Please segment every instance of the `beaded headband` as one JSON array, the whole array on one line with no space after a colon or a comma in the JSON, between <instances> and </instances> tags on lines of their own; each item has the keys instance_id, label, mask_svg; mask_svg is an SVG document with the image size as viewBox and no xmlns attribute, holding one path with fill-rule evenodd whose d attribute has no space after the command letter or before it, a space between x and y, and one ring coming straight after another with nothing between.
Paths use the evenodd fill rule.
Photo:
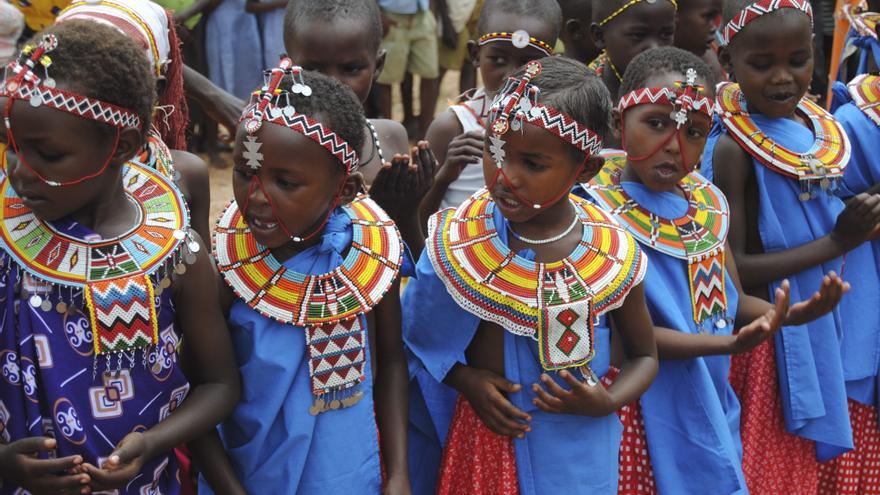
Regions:
<instances>
[{"instance_id":1,"label":"beaded headband","mask_svg":"<svg viewBox=\"0 0 880 495\"><path fill-rule=\"evenodd\" d=\"M554 48L549 43L532 36L526 30L517 30L512 33L506 32L498 32L488 33L482 36L478 40L478 45L482 46L488 43L502 41L510 41L515 48L523 49L530 46L542 52L547 56L551 56L554 52Z\"/></svg>"},{"instance_id":2,"label":"beaded headband","mask_svg":"<svg viewBox=\"0 0 880 495\"><path fill-rule=\"evenodd\" d=\"M670 116L679 128L687 122L687 115L691 112L700 112L711 118L714 112L714 101L703 94L705 90L703 86L696 84L697 71L691 68L686 70L686 81L676 81L676 89L666 87L654 88L640 88L628 93L621 98L617 108L622 114L630 107L646 104L655 104L672 105L674 109Z\"/></svg>"},{"instance_id":3,"label":"beaded headband","mask_svg":"<svg viewBox=\"0 0 880 495\"><path fill-rule=\"evenodd\" d=\"M631 0L610 14L605 18L598 23L599 26L603 26L615 18L620 15L628 9L639 3L644 2L651 4L655 3L658 0ZM678 9L677 0L669 0L675 8L677 11Z\"/></svg>"},{"instance_id":4,"label":"beaded headband","mask_svg":"<svg viewBox=\"0 0 880 495\"><path fill-rule=\"evenodd\" d=\"M725 26L722 32L722 42L726 45L730 43L734 36L744 29L746 25L762 16L779 10L788 8L800 10L808 15L812 25L813 17L812 8L809 0L760 0L749 5L742 10L732 19Z\"/></svg>"},{"instance_id":5,"label":"beaded headband","mask_svg":"<svg viewBox=\"0 0 880 495\"><path fill-rule=\"evenodd\" d=\"M262 126L263 121L286 127L314 141L326 149L343 163L347 174L355 172L359 165L358 156L348 143L327 127L304 114L297 112L290 99L290 94L300 94L308 98L312 93L312 89L304 83L301 67L294 65L290 58L283 56L278 67L265 72L265 85L253 95L257 98L244 112L241 119L248 134L245 158L251 168L258 169L263 155L258 153L259 144L254 135ZM289 88L282 89L281 85L285 76L290 76L292 81Z\"/></svg>"},{"instance_id":6,"label":"beaded headband","mask_svg":"<svg viewBox=\"0 0 880 495\"><path fill-rule=\"evenodd\" d=\"M58 41L54 34L46 34L37 46L27 45L21 53L25 58L21 57L11 62L7 67L5 81L0 91L0 95L10 98L3 116L8 130L11 126L8 118L12 100L18 99L28 101L32 106L37 107L44 104L49 107L69 113L79 117L114 126L122 129L131 127L140 129L141 123L138 114L125 108L71 92L55 88L55 80L49 76L48 70L52 63L49 53L57 47ZM42 68L43 76L37 75L35 71L37 64Z\"/></svg>"},{"instance_id":7,"label":"beaded headband","mask_svg":"<svg viewBox=\"0 0 880 495\"><path fill-rule=\"evenodd\" d=\"M532 60L526 66L525 73L521 79L510 78L505 86L495 99L490 109L491 131L498 139L510 129L519 130L523 121L545 129L589 155L596 155L602 148L602 140L597 134L571 117L553 108L537 103L539 89L529 82L541 72L541 63Z\"/></svg>"},{"instance_id":8,"label":"beaded headband","mask_svg":"<svg viewBox=\"0 0 880 495\"><path fill-rule=\"evenodd\" d=\"M100 22L111 26L138 41L148 54L151 65L157 75L161 75L163 66L169 62L168 57L170 49L168 39L168 21L167 16L163 8L148 0L126 0L122 1L108 0L75 0L60 13L57 18L58 22L77 19Z\"/></svg>"}]
</instances>

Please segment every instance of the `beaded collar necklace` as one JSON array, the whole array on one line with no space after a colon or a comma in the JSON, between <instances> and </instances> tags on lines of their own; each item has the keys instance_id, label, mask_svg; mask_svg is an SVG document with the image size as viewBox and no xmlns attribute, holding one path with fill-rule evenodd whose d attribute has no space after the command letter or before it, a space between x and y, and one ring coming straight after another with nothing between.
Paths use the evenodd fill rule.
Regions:
<instances>
[{"instance_id":1,"label":"beaded collar necklace","mask_svg":"<svg viewBox=\"0 0 880 495\"><path fill-rule=\"evenodd\" d=\"M356 386L364 380L365 330L360 318L378 304L397 278L402 261L403 245L395 224L380 207L366 196L360 196L353 202L340 208L351 219L353 232L352 243L341 265L330 272L314 275L299 273L285 267L267 248L256 241L235 202L230 204L218 220L214 233L215 257L219 270L225 281L242 301L262 315L284 324L305 327L305 335L310 357L310 373L315 400L310 411L314 415L333 409L355 405L363 396Z\"/></svg>"},{"instance_id":2,"label":"beaded collar necklace","mask_svg":"<svg viewBox=\"0 0 880 495\"><path fill-rule=\"evenodd\" d=\"M699 331L705 333L713 326L720 329L726 328L731 322L727 317L727 302L725 288L725 252L724 245L729 227L729 208L725 197L719 189L698 174L691 172L678 184L688 203L687 213L677 218L663 218L636 202L621 185L621 175L627 159L623 152L606 152L604 167L585 188L600 207L614 216L639 242L660 252L687 261L693 317Z\"/></svg>"},{"instance_id":3,"label":"beaded collar necklace","mask_svg":"<svg viewBox=\"0 0 880 495\"><path fill-rule=\"evenodd\" d=\"M869 74L865 74L855 77L847 86L848 90L854 102L864 114L872 120L876 125L880 126L880 76Z\"/></svg>"},{"instance_id":4,"label":"beaded collar necklace","mask_svg":"<svg viewBox=\"0 0 880 495\"><path fill-rule=\"evenodd\" d=\"M562 260L546 263L530 261L516 254L500 239L494 219L495 204L487 190L483 188L454 210L446 209L431 218L425 252L449 293L460 307L484 320L496 323L512 334L532 338L538 342L540 361L544 370L581 368L586 378L592 375L586 366L594 355L593 321L604 313L620 306L631 289L643 279L648 264L634 239L611 217L581 198L570 196L583 229L581 240L573 252Z\"/></svg>"},{"instance_id":5,"label":"beaded collar necklace","mask_svg":"<svg viewBox=\"0 0 880 495\"><path fill-rule=\"evenodd\" d=\"M803 98L795 111L809 122L809 126L815 137L814 143L806 153L797 153L774 141L757 127L746 108L745 100L738 85L734 83L721 83L718 88L716 99L717 107L723 123L733 139L754 158L767 167L776 172L799 181L802 191L798 199L805 201L815 197L817 188L830 193L835 190L849 160L851 151L849 140L841 125L826 111L808 99Z\"/></svg>"}]
</instances>

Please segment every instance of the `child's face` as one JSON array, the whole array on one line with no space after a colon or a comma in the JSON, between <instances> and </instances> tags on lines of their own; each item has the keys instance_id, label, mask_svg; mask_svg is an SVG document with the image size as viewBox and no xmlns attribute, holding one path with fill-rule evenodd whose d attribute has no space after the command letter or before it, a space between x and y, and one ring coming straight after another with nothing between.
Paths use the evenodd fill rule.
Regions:
<instances>
[{"instance_id":1,"label":"child's face","mask_svg":"<svg viewBox=\"0 0 880 495\"><path fill-rule=\"evenodd\" d=\"M119 166L124 160L115 159L103 174L79 184L54 187L45 183L29 168L21 160L48 180L59 182L68 182L99 172L114 149L115 129L108 133L100 128L101 124L42 105L36 108L23 101L16 101L11 112L14 139L20 153L21 159L7 142L6 127L0 118L0 136L5 148L5 167L12 186L25 205L43 220L54 221L68 216L98 202L103 197L119 188ZM139 145L139 136L134 138L134 144L130 138L137 133L133 130L120 135L120 141L116 148L116 157L130 149L132 155ZM0 110L6 105L6 98L0 98Z\"/></svg>"},{"instance_id":2,"label":"child's face","mask_svg":"<svg viewBox=\"0 0 880 495\"><path fill-rule=\"evenodd\" d=\"M507 78L520 67L533 60L539 59L546 56L543 52L531 46L520 49L516 47L509 41L491 42L479 47L473 40L469 46L474 63L479 69L486 90L490 92L498 91L503 85ZM551 44L555 44L554 27L549 25L536 18L522 18L515 15L502 12L494 12L487 23L487 32L506 32L511 33L521 29L527 31L529 35Z\"/></svg>"},{"instance_id":3,"label":"child's face","mask_svg":"<svg viewBox=\"0 0 880 495\"><path fill-rule=\"evenodd\" d=\"M629 179L634 179L655 191L670 191L699 163L712 122L711 117L699 112L690 112L688 121L677 131L675 122L669 117L673 110L672 105L645 104L629 108L624 114L623 127L627 155L635 157L645 156L656 150L654 154L641 161L628 160L627 165L635 175L627 174ZM685 80L684 74L676 72L654 75L646 81L645 87L665 87L676 89L675 82ZM705 87L706 81L698 78L697 83ZM678 132L679 136L672 136L672 132Z\"/></svg>"},{"instance_id":4,"label":"child's face","mask_svg":"<svg viewBox=\"0 0 880 495\"><path fill-rule=\"evenodd\" d=\"M637 55L652 48L672 45L674 39L676 10L672 3L664 0L652 3L644 1L631 6L607 24L601 27L594 23L592 29L597 46L605 50L613 63L622 76L631 60Z\"/></svg>"},{"instance_id":5,"label":"child's face","mask_svg":"<svg viewBox=\"0 0 880 495\"><path fill-rule=\"evenodd\" d=\"M721 51L720 59L725 69L740 86L748 105L750 112L763 114L771 118L786 118L791 116L799 102L808 90L812 78L813 62L812 31L808 15L787 9L786 15L772 14L765 15L747 25L732 41L731 45Z\"/></svg>"},{"instance_id":6,"label":"child's face","mask_svg":"<svg viewBox=\"0 0 880 495\"><path fill-rule=\"evenodd\" d=\"M233 155L233 190L235 199L256 240L271 249L276 249L290 245L290 235L306 236L319 228L337 195L343 176L340 162L324 148L309 138L287 128L265 122L255 136L261 145L258 152L262 154L261 167L255 172L248 164L245 145L247 134L241 125L237 131ZM257 179L262 187L253 182Z\"/></svg>"},{"instance_id":7,"label":"child's face","mask_svg":"<svg viewBox=\"0 0 880 495\"><path fill-rule=\"evenodd\" d=\"M291 33L285 33L285 48L290 57L305 70L313 70L335 79L350 87L362 103L366 101L373 82L381 71L385 58L369 48L370 29L363 23L357 23L348 19L341 19L336 21L326 22L312 22Z\"/></svg>"},{"instance_id":8,"label":"child's face","mask_svg":"<svg viewBox=\"0 0 880 495\"><path fill-rule=\"evenodd\" d=\"M533 204L543 204L558 196L577 174L580 181L588 181L598 170L601 160L593 157L585 164L574 157L572 145L544 129L525 122L520 131L509 130L502 138L506 143L503 148L505 152L504 172L511 185L516 188L516 195L512 192L510 187L500 176L490 191L492 197L504 216L513 223L521 223L531 221L554 206L549 204L540 209L534 209ZM486 185L491 184L497 172L497 166L489 150L490 144L488 134L484 148L483 169ZM529 200L529 204L525 204L518 199L517 195ZM567 201L566 194L558 201Z\"/></svg>"},{"instance_id":9,"label":"child's face","mask_svg":"<svg viewBox=\"0 0 880 495\"><path fill-rule=\"evenodd\" d=\"M715 37L717 22L722 10L722 0L684 0L679 2L680 7L676 16L675 41L675 46L701 56L708 50Z\"/></svg>"}]
</instances>

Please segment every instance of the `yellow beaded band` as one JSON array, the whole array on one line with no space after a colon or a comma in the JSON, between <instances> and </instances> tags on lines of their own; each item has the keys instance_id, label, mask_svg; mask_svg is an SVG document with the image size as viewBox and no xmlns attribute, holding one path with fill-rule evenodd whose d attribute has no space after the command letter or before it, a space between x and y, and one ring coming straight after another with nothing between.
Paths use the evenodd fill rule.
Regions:
<instances>
[{"instance_id":1,"label":"yellow beaded band","mask_svg":"<svg viewBox=\"0 0 880 495\"><path fill-rule=\"evenodd\" d=\"M641 2L646 1L649 3L654 3L658 0L632 0L627 3L612 13L604 19L598 23L599 26L603 26L624 12L629 8ZM675 8L676 10L678 9L677 0L669 0Z\"/></svg>"},{"instance_id":2,"label":"yellow beaded band","mask_svg":"<svg viewBox=\"0 0 880 495\"><path fill-rule=\"evenodd\" d=\"M488 33L482 36L478 40L478 45L481 46L488 43L500 41L510 41L516 47L522 49L528 46L531 46L541 51L547 56L551 56L555 49L549 44L537 38L531 36L524 30L518 30L512 33L506 32L498 32Z\"/></svg>"}]
</instances>

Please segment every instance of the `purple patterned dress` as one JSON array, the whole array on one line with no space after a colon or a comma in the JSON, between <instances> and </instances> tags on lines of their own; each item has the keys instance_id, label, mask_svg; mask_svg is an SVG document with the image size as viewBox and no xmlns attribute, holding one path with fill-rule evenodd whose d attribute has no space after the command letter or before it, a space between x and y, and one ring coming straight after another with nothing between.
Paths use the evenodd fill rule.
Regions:
<instances>
[{"instance_id":1,"label":"purple patterned dress","mask_svg":"<svg viewBox=\"0 0 880 495\"><path fill-rule=\"evenodd\" d=\"M13 263L5 252L0 251L0 430L0 444L35 436L50 436L57 439L57 449L50 455L60 457L78 454L87 462L98 465L111 454L117 444L130 432L147 430L170 415L188 394L189 386L179 366L176 352L181 336L175 326L175 312L170 289L157 296L159 345L145 353L139 350L132 360L112 358L108 365L103 358L96 363L94 359L93 338L81 291L64 288L60 291L35 281ZM177 494L180 490L178 463L170 452L146 463L141 471L122 489L108 493L129 494ZM55 222L57 229L82 239L94 235L76 223ZM35 293L52 305L48 312L29 302ZM23 493L19 487L5 485L0 479L0 495Z\"/></svg>"}]
</instances>

